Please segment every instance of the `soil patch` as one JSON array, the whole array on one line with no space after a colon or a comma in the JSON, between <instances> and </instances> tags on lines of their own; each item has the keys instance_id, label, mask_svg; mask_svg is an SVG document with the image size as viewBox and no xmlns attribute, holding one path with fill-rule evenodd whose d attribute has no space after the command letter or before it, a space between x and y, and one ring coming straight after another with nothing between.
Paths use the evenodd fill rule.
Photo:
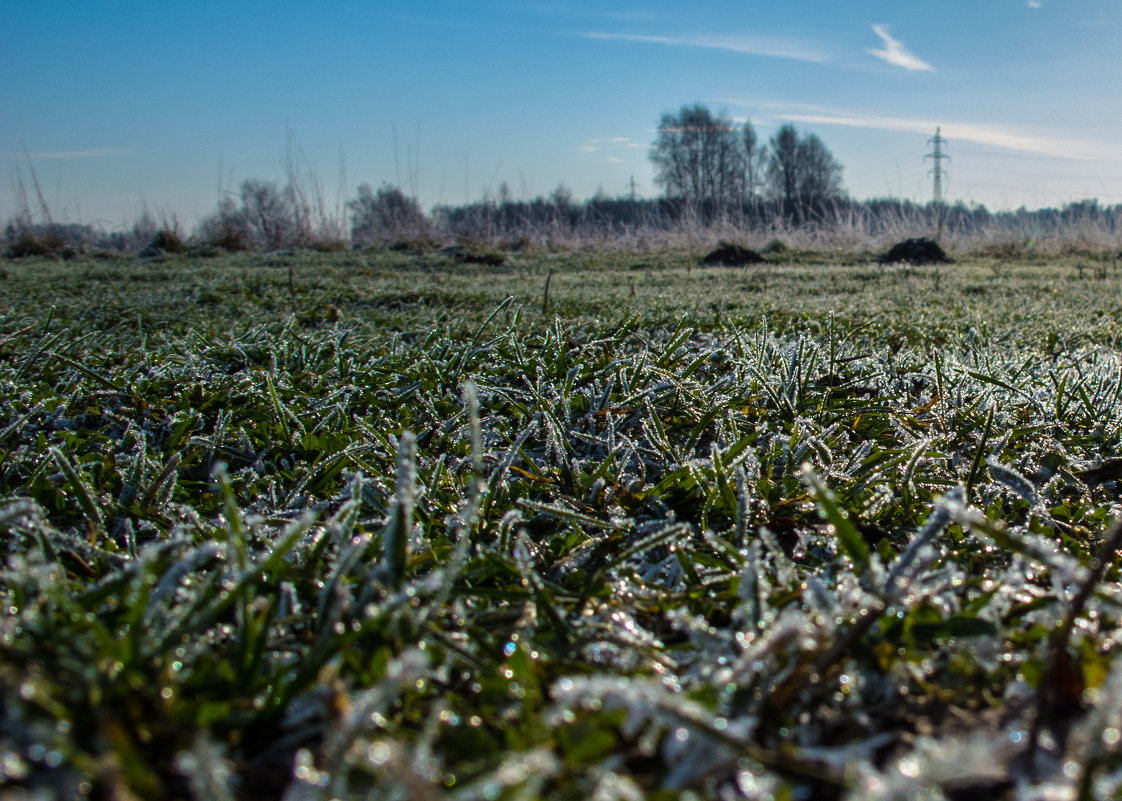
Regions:
<instances>
[{"instance_id":1,"label":"soil patch","mask_svg":"<svg viewBox=\"0 0 1122 801\"><path fill-rule=\"evenodd\" d=\"M702 258L701 264L711 266L715 265L733 267L745 266L765 262L764 257L757 252L732 243L720 242L718 247Z\"/></svg>"},{"instance_id":2,"label":"soil patch","mask_svg":"<svg viewBox=\"0 0 1122 801\"><path fill-rule=\"evenodd\" d=\"M941 247L934 241L928 238L921 237L908 239L896 244L880 259L881 263L893 263L904 262L916 265L934 263L947 263L951 261Z\"/></svg>"},{"instance_id":3,"label":"soil patch","mask_svg":"<svg viewBox=\"0 0 1122 801\"><path fill-rule=\"evenodd\" d=\"M507 259L504 254L492 251L476 251L458 246L451 246L442 249L440 252L457 263L464 264L478 264L490 266L502 266Z\"/></svg>"}]
</instances>

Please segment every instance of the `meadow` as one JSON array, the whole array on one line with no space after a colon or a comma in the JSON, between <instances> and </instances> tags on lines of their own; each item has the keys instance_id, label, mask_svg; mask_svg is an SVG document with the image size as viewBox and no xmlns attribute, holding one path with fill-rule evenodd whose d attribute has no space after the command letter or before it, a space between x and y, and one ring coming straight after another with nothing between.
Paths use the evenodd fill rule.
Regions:
<instances>
[{"instance_id":1,"label":"meadow","mask_svg":"<svg viewBox=\"0 0 1122 801\"><path fill-rule=\"evenodd\" d=\"M783 259L745 268L699 267L696 252L584 250L461 253L423 249L0 262L0 523L5 614L0 621L0 789L9 798L231 799L448 798L466 799L1097 799L1122 795L1122 594L1115 557L1122 471L1122 275L1110 256L961 254L952 265L883 265L865 252L783 252Z\"/></svg>"}]
</instances>

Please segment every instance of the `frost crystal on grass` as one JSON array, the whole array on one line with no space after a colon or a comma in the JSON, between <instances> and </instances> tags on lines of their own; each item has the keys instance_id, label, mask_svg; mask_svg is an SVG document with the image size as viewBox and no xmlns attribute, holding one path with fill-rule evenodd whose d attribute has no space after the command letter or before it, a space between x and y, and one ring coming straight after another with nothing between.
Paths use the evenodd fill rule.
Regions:
<instances>
[{"instance_id":1,"label":"frost crystal on grass","mask_svg":"<svg viewBox=\"0 0 1122 801\"><path fill-rule=\"evenodd\" d=\"M31 795L61 776L58 795L240 794L267 773L279 798L635 798L646 795L833 797L1110 797L1122 776L1116 566L1090 587L1098 542L1118 508L1112 492L1122 393L1113 309L1118 277L1079 282L1031 259L1012 280L957 263L933 303L922 302L930 276L876 271L865 264L769 264L767 280L734 271L683 272L677 254L643 253L642 310L623 318L618 256L533 249L510 253L503 269L440 268L444 255L358 249L328 260L312 254L266 256L292 263L293 290L282 297L255 254L140 272L126 261L7 264L0 294L22 291L0 323L0 537L2 576L0 747ZM95 289L110 275L119 293L94 306L59 293L77 268ZM542 259L554 270L557 319L515 301L540 295ZM1041 717L1035 779L1026 771L1029 723ZM323 298L358 312L328 326L316 306ZM1071 658L1070 682L1046 672L1057 652ZM816 313L825 296L854 307L835 316ZM211 760L219 783L203 786L196 768ZM1039 688L1068 692L1053 705ZM720 321L704 310L719 294ZM1071 621L1060 645L1056 621Z\"/></svg>"},{"instance_id":2,"label":"frost crystal on grass","mask_svg":"<svg viewBox=\"0 0 1122 801\"><path fill-rule=\"evenodd\" d=\"M1040 505L1035 488L1029 480L1012 467L1002 464L991 458L987 462L988 469L995 480L1012 490L1029 504L1034 510Z\"/></svg>"},{"instance_id":3,"label":"frost crystal on grass","mask_svg":"<svg viewBox=\"0 0 1122 801\"><path fill-rule=\"evenodd\" d=\"M929 737L918 738L914 749L894 762L885 771L878 771L867 761L858 762L859 781L847 797L853 800L866 799L873 801L907 801L916 797L917 792L939 793L939 797L945 797L943 793L961 790L993 788L995 792L1010 781L1012 761L1019 751L1017 738L979 732L970 735L937 739Z\"/></svg>"}]
</instances>

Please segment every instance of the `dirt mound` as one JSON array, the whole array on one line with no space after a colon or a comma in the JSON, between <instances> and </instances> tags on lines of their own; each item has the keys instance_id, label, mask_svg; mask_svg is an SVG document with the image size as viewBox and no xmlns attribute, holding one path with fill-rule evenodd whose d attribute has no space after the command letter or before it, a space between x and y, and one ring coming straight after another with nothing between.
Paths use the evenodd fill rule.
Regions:
<instances>
[{"instance_id":1,"label":"dirt mound","mask_svg":"<svg viewBox=\"0 0 1122 801\"><path fill-rule=\"evenodd\" d=\"M502 266L506 260L506 255L493 251L479 251L460 246L450 246L441 249L440 253L450 258L458 264L477 264L489 266Z\"/></svg>"},{"instance_id":2,"label":"dirt mound","mask_svg":"<svg viewBox=\"0 0 1122 801\"><path fill-rule=\"evenodd\" d=\"M904 262L912 264L947 263L951 261L941 247L931 239L921 237L908 239L896 244L880 259L881 263L891 263Z\"/></svg>"},{"instance_id":3,"label":"dirt mound","mask_svg":"<svg viewBox=\"0 0 1122 801\"><path fill-rule=\"evenodd\" d=\"M752 264L757 264L765 261L764 257L757 252L741 246L725 242L720 242L718 247L702 258L701 264L711 266L716 265L732 267L744 266Z\"/></svg>"}]
</instances>

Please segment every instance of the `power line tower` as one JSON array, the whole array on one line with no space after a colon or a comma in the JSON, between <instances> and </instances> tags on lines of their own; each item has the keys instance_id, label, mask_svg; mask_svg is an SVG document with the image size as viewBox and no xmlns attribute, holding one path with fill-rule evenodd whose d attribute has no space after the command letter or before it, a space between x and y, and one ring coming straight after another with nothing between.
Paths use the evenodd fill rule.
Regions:
<instances>
[{"instance_id":1,"label":"power line tower","mask_svg":"<svg viewBox=\"0 0 1122 801\"><path fill-rule=\"evenodd\" d=\"M943 189L943 179L946 171L942 168L942 161L952 159L949 155L943 153L942 148L947 140L941 136L941 126L937 126L936 135L928 140L928 144L933 145L933 152L925 155L923 159L932 158L935 166L928 172L933 176L933 203L937 217L938 232L937 238L941 239L943 224L943 210L944 206Z\"/></svg>"},{"instance_id":2,"label":"power line tower","mask_svg":"<svg viewBox=\"0 0 1122 801\"><path fill-rule=\"evenodd\" d=\"M637 198L637 184L633 176L631 176L629 182L629 198L632 203L636 202Z\"/></svg>"},{"instance_id":3,"label":"power line tower","mask_svg":"<svg viewBox=\"0 0 1122 801\"><path fill-rule=\"evenodd\" d=\"M934 167L928 173L934 176L933 187L933 202L938 205L943 203L942 181L945 174L940 162L945 159L949 161L951 157L942 152L942 146L948 141L940 135L941 127L937 127L935 136L927 141L933 146L933 152L924 156L925 159L930 158L934 160Z\"/></svg>"}]
</instances>

